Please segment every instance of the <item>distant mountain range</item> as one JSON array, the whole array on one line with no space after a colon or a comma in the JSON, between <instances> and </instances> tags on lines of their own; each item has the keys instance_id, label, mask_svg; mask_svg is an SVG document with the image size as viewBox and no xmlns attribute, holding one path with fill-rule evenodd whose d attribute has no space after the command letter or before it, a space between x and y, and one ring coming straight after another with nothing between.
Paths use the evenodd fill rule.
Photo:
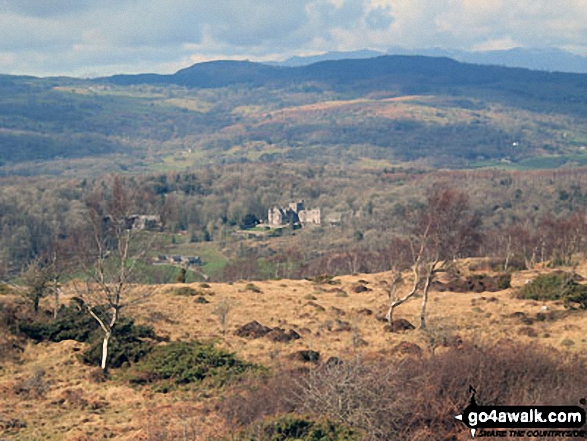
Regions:
<instances>
[{"instance_id":1,"label":"distant mountain range","mask_svg":"<svg viewBox=\"0 0 587 441\"><path fill-rule=\"evenodd\" d=\"M516 48L505 50L479 51L468 51L453 49L430 48L426 49L408 49L400 47L391 47L387 53L368 49L348 52L329 52L324 54L304 57L292 57L280 62L266 63L270 65L293 67L303 66L322 61L348 59L371 58L384 55L415 55L437 57L447 57L462 62L476 64L523 68L553 72L587 73L587 58L557 48Z\"/></svg>"},{"instance_id":2,"label":"distant mountain range","mask_svg":"<svg viewBox=\"0 0 587 441\"><path fill-rule=\"evenodd\" d=\"M374 58L380 56L387 55L385 52L373 50L365 49L364 50L350 51L335 51L317 55L309 56L295 56L280 62L268 62L264 64L274 66L295 67L306 66L317 62L350 59L363 59Z\"/></svg>"},{"instance_id":3,"label":"distant mountain range","mask_svg":"<svg viewBox=\"0 0 587 441\"><path fill-rule=\"evenodd\" d=\"M402 94L443 93L450 89L474 88L478 91L490 89L494 93L520 97L527 101L531 99L571 103L587 101L587 75L569 73L536 71L520 68L463 63L447 57L440 57L405 55L385 55L373 58L329 60L295 67L281 66L272 66L256 62L227 60L199 63L169 75L148 74L122 75L95 79L94 81L122 85L148 84L161 85L177 85L192 88L216 88L237 85L252 87L284 87L288 85L301 85L341 91L346 93L361 94L372 91L393 90Z\"/></svg>"}]
</instances>

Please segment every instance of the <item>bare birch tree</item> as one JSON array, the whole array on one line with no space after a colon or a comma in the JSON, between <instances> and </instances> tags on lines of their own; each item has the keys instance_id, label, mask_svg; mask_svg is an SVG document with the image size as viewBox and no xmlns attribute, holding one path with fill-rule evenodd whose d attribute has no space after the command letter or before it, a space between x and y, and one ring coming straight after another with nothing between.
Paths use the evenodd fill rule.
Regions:
<instances>
[{"instance_id":1,"label":"bare birch tree","mask_svg":"<svg viewBox=\"0 0 587 441\"><path fill-rule=\"evenodd\" d=\"M387 315L387 319L392 326L394 309L407 301L418 293L422 292L422 301L420 313L420 328L425 330L429 294L436 275L447 268L454 259L473 252L479 245L480 241L479 229L480 225L479 217L470 211L467 195L450 188L437 187L428 194L426 205L407 214L406 222L409 226L408 234L412 258L411 269L413 280L410 290L400 298L397 294L403 282L401 274L394 270L388 293L390 305Z\"/></svg>"},{"instance_id":2,"label":"bare birch tree","mask_svg":"<svg viewBox=\"0 0 587 441\"><path fill-rule=\"evenodd\" d=\"M95 191L88 200L89 215L91 223L89 235L84 254L87 277L83 286L78 292L84 302L84 306L89 314L96 320L103 334L101 369L106 372L108 365L108 351L110 342L115 333L117 323L124 307L144 297L145 293L131 293L133 289L132 283L137 264L145 257L148 247L139 243L136 236L138 232L132 228L131 218L133 202L133 189L126 187L121 177L115 177L109 195L103 190Z\"/></svg>"},{"instance_id":3,"label":"bare birch tree","mask_svg":"<svg viewBox=\"0 0 587 441\"><path fill-rule=\"evenodd\" d=\"M388 290L389 308L386 317L390 326L393 326L393 313L395 308L406 302L416 294L421 284L422 277L421 268L421 264L424 254L426 241L420 241L419 247L416 251L414 242L410 240L410 246L412 257L412 262L411 269L413 280L411 288L406 294L400 297L398 295L399 290L403 282L403 277L401 273L401 270L396 267L392 270L392 279Z\"/></svg>"},{"instance_id":4,"label":"bare birch tree","mask_svg":"<svg viewBox=\"0 0 587 441\"><path fill-rule=\"evenodd\" d=\"M450 188L435 187L428 195L426 204L418 214L414 232L416 238L421 244L423 264L424 268L422 294L422 302L420 314L420 329L426 329L427 306L431 287L436 276L439 272L444 271L458 258L469 256L478 250L481 240L480 228L481 224L479 216L470 210L469 199L466 194L457 190Z\"/></svg>"}]
</instances>

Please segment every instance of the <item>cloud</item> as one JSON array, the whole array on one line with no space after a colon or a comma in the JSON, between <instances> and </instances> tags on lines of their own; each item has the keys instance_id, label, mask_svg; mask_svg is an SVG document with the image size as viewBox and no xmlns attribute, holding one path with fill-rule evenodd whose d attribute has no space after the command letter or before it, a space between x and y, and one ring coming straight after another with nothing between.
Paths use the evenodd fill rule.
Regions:
<instances>
[{"instance_id":1,"label":"cloud","mask_svg":"<svg viewBox=\"0 0 587 441\"><path fill-rule=\"evenodd\" d=\"M384 50L392 46L469 49L520 46L556 46L587 53L587 4L582 0L519 0L515 2L500 0L252 0L172 0L165 2L156 0L0 0L0 71L8 73L83 75L89 73L105 74L148 71L167 72L188 65L193 59L240 58L258 59L281 58L297 54L368 48Z\"/></svg>"},{"instance_id":2,"label":"cloud","mask_svg":"<svg viewBox=\"0 0 587 441\"><path fill-rule=\"evenodd\" d=\"M388 29L393 22L393 17L391 14L391 7L376 7L367 13L365 20L367 24L371 29L376 30L384 30Z\"/></svg>"},{"instance_id":3,"label":"cloud","mask_svg":"<svg viewBox=\"0 0 587 441\"><path fill-rule=\"evenodd\" d=\"M67 15L81 11L96 8L101 3L91 0L3 0L0 4L0 11L5 12L10 12L24 16L31 17L51 17L63 15ZM107 1L110 5L114 2Z\"/></svg>"}]
</instances>

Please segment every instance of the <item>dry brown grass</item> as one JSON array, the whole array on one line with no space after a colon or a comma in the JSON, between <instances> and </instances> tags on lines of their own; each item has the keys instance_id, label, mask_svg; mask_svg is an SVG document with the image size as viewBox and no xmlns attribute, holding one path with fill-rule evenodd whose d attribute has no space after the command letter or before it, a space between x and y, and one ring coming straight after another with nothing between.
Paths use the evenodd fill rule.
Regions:
<instances>
[{"instance_id":1,"label":"dry brown grass","mask_svg":"<svg viewBox=\"0 0 587 441\"><path fill-rule=\"evenodd\" d=\"M290 354L308 348L320 352L322 361L332 357L349 358L355 355L391 354L394 346L404 341L417 344L427 353L442 339L456 336L465 341L493 343L502 339L555 347L567 351L582 353L587 345L583 328L587 311L573 311L553 320L536 320L537 314L564 312L564 305L516 299L512 292L546 269L514 273L512 280L513 288L496 293L466 294L432 292L429 309L430 332L414 331L396 334L382 331L384 324L376 319L386 308L385 284L391 275L386 273L336 277L339 285L319 284L304 280L289 280L254 282L261 292L249 290L246 281L229 284L210 284L210 289L201 289L199 284L188 285L200 292L210 303L195 303L195 297L173 295L174 288L187 285L153 286L151 295L145 302L125 311L139 322L151 324L158 333L173 340L197 339L214 342L249 361L276 367L291 366ZM0 437L17 440L64 440L101 439L105 436L120 440L157 439L157 430L179 433L187 427L197 432L200 440L211 434L223 424L214 413L203 416L202 403L194 403L191 393L155 394L147 388L132 388L114 380L104 383L90 381L94 369L80 363L75 356L84 346L80 343L66 341L58 343L27 344L18 362L6 360L0 369ZM234 336L235 329L253 320L267 326L295 330L303 338L286 343L273 342L265 338L251 340ZM41 368L44 391L39 395L17 393L18 385L32 378ZM417 324L420 303L417 298L397 308L396 316ZM225 324L226 334L215 311L222 301L230 305ZM372 290L356 294L352 288L361 280ZM155 415L168 415L163 426L154 427ZM587 262L577 268L578 273L587 276ZM530 326L535 332L530 334L519 330ZM472 263L466 260L461 266L465 270ZM16 423L27 427L5 428ZM522 317L532 319L530 324L523 322ZM437 354L447 349L437 347ZM308 304L312 301L324 309ZM338 326L345 321L351 326Z\"/></svg>"}]
</instances>

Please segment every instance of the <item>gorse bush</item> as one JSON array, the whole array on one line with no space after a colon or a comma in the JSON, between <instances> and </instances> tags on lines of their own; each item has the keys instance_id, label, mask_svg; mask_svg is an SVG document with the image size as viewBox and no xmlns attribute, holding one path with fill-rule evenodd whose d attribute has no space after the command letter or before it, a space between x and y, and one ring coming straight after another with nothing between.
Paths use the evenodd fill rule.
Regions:
<instances>
[{"instance_id":1,"label":"gorse bush","mask_svg":"<svg viewBox=\"0 0 587 441\"><path fill-rule=\"evenodd\" d=\"M130 381L137 384L154 383L159 383L158 388L162 390L191 383L197 383L207 380L212 382L217 386L221 386L229 379L251 370L259 369L259 366L239 360L233 354L217 348L211 345L195 341L191 342L174 342L154 348L147 356L134 366L131 373Z\"/></svg>"},{"instance_id":2,"label":"gorse bush","mask_svg":"<svg viewBox=\"0 0 587 441\"><path fill-rule=\"evenodd\" d=\"M182 287L173 288L172 293L176 295L183 296L194 296L203 294L199 291L193 288L186 286Z\"/></svg>"},{"instance_id":3,"label":"gorse bush","mask_svg":"<svg viewBox=\"0 0 587 441\"><path fill-rule=\"evenodd\" d=\"M14 288L13 288L9 285L5 283L0 283L0 295L7 295L14 294Z\"/></svg>"},{"instance_id":4,"label":"gorse bush","mask_svg":"<svg viewBox=\"0 0 587 441\"><path fill-rule=\"evenodd\" d=\"M29 322L19 322L16 326L16 332L38 342L44 341L59 342L65 340L73 340L90 344L89 348L80 355L81 361L87 364L99 366L101 362L103 335L96 320L92 317L74 301L69 307L61 307L58 320L42 319ZM113 368L121 367L124 363L136 362L150 352L158 338L152 328L144 325L136 325L133 320L122 317L114 327L114 333L110 341L108 354L109 366ZM105 308L98 307L94 309L98 315L104 317Z\"/></svg>"},{"instance_id":5,"label":"gorse bush","mask_svg":"<svg viewBox=\"0 0 587 441\"><path fill-rule=\"evenodd\" d=\"M20 322L17 326L18 331L28 337L38 342L43 341L59 342L65 340L75 340L79 342L85 342L89 340L91 335L99 328L97 321L74 303L68 307L62 306L60 310L58 319L54 320L44 320L40 319L32 322ZM102 309L97 313L104 313Z\"/></svg>"},{"instance_id":6,"label":"gorse bush","mask_svg":"<svg viewBox=\"0 0 587 441\"><path fill-rule=\"evenodd\" d=\"M252 283L247 283L244 289L255 293L261 293L261 290L257 286Z\"/></svg>"},{"instance_id":7,"label":"gorse bush","mask_svg":"<svg viewBox=\"0 0 587 441\"><path fill-rule=\"evenodd\" d=\"M154 342L158 339L153 329L147 326L139 325L135 325L133 321L123 318L115 326L115 332L109 342L108 355L108 363L111 368L118 368L122 366L126 363L135 363L144 357L154 349ZM96 333L90 341L91 346L81 354L80 358L82 362L90 365L99 366L101 362L103 335L102 333Z\"/></svg>"},{"instance_id":8,"label":"gorse bush","mask_svg":"<svg viewBox=\"0 0 587 441\"><path fill-rule=\"evenodd\" d=\"M562 272L554 272L556 273L544 274L537 277L520 289L518 297L526 299L548 301L561 300L570 306L577 305L582 308L587 308L587 286L581 285L574 280L574 274Z\"/></svg>"}]
</instances>

